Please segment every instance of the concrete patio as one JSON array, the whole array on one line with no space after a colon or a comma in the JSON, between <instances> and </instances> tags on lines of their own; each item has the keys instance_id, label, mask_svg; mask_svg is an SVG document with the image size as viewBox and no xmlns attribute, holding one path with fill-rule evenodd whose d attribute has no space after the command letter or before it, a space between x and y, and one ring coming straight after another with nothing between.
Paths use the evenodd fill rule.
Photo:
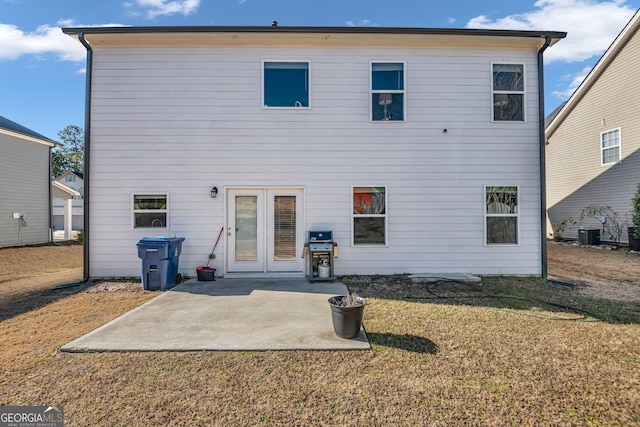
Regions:
<instances>
[{"instance_id":1,"label":"concrete patio","mask_svg":"<svg viewBox=\"0 0 640 427\"><path fill-rule=\"evenodd\" d=\"M269 279L262 278L224 279L208 282L188 281L162 293L150 301L91 332L63 346L61 351L74 352L128 351L185 351L218 350L248 351L273 350L366 350L371 349L365 333L362 329L358 338L351 339L338 338L333 331L330 308L327 301L331 296L348 294L346 286L341 283L310 283L304 278Z\"/></svg>"}]
</instances>

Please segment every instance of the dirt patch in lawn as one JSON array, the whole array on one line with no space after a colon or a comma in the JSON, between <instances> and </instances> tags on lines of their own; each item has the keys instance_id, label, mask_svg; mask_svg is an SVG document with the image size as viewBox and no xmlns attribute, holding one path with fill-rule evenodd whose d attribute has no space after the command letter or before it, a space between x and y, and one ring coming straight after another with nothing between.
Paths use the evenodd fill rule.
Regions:
<instances>
[{"instance_id":1,"label":"dirt patch in lawn","mask_svg":"<svg viewBox=\"0 0 640 427\"><path fill-rule=\"evenodd\" d=\"M31 310L63 297L74 291L52 291L51 288L57 285L76 282L82 279L83 251L83 245L71 242L68 243L8 248L0 248L0 320Z\"/></svg>"},{"instance_id":2,"label":"dirt patch in lawn","mask_svg":"<svg viewBox=\"0 0 640 427\"><path fill-rule=\"evenodd\" d=\"M549 243L548 249L549 279L576 284L576 291L584 295L600 298L624 301L633 301L640 302L640 254L622 250L609 250L605 248L583 247L569 244Z\"/></svg>"}]
</instances>

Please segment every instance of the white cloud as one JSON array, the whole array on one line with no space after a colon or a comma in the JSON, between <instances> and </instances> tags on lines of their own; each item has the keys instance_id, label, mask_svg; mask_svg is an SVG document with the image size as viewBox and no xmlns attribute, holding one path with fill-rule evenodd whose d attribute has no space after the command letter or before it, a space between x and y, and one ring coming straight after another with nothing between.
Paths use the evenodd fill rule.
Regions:
<instances>
[{"instance_id":1,"label":"white cloud","mask_svg":"<svg viewBox=\"0 0 640 427\"><path fill-rule=\"evenodd\" d=\"M501 18L493 19L486 16L479 16L470 20L467 24L466 28L493 28L519 30L537 30L564 31L568 33L566 38L550 48L545 54L545 62L549 63L554 61L577 62L602 55L631 18L635 12L634 8L626 4L626 0L597 1L593 0L538 0L535 4L535 10L521 14L512 15Z\"/></svg>"},{"instance_id":2,"label":"white cloud","mask_svg":"<svg viewBox=\"0 0 640 427\"><path fill-rule=\"evenodd\" d=\"M66 27L77 26L73 20L60 20L56 26L43 25L39 27L33 32L26 32L13 25L0 23L0 60L15 60L23 56L28 55L39 57L48 54L53 54L60 60L75 62L84 62L86 58L86 49L77 41L62 32L61 27ZM119 24L105 24L103 25L82 25L85 27L122 26Z\"/></svg>"},{"instance_id":3,"label":"white cloud","mask_svg":"<svg viewBox=\"0 0 640 427\"><path fill-rule=\"evenodd\" d=\"M38 27L35 31L30 33L20 30L17 26L0 23L0 60L14 60L24 55L40 55L50 53L54 53L60 60L79 62L84 61L86 56L86 49L79 43L68 36L62 33L60 27L44 25Z\"/></svg>"},{"instance_id":4,"label":"white cloud","mask_svg":"<svg viewBox=\"0 0 640 427\"><path fill-rule=\"evenodd\" d=\"M154 19L158 16L165 15L172 15L176 14L189 15L193 13L198 9L201 0L135 0L131 1L123 2L123 5L128 8L133 8L136 6L144 10L146 16L150 19ZM138 13L132 10L131 14L138 15Z\"/></svg>"},{"instance_id":5,"label":"white cloud","mask_svg":"<svg viewBox=\"0 0 640 427\"><path fill-rule=\"evenodd\" d=\"M568 99L583 81L592 69L592 66L588 66L573 75L566 76L566 79L571 79L571 81L565 90L561 91L554 91L553 94L556 97L564 100Z\"/></svg>"},{"instance_id":6,"label":"white cloud","mask_svg":"<svg viewBox=\"0 0 640 427\"><path fill-rule=\"evenodd\" d=\"M376 27L379 25L374 23L371 20L367 19L362 19L356 22L352 20L346 21L346 25L350 27Z\"/></svg>"}]
</instances>

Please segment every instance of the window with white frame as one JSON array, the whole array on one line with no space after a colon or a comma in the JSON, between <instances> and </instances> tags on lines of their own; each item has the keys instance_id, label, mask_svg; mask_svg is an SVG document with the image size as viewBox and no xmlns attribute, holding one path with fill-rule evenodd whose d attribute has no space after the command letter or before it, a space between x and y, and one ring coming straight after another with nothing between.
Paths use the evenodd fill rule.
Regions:
<instances>
[{"instance_id":1,"label":"window with white frame","mask_svg":"<svg viewBox=\"0 0 640 427\"><path fill-rule=\"evenodd\" d=\"M485 223L486 245L518 245L519 216L518 201L518 186L485 186Z\"/></svg>"},{"instance_id":2,"label":"window with white frame","mask_svg":"<svg viewBox=\"0 0 640 427\"><path fill-rule=\"evenodd\" d=\"M133 194L133 228L168 228L168 223L167 219L168 213L168 194Z\"/></svg>"},{"instance_id":3,"label":"window with white frame","mask_svg":"<svg viewBox=\"0 0 640 427\"><path fill-rule=\"evenodd\" d=\"M602 154L601 157L602 165L620 162L621 158L621 147L620 128L604 132L601 133L601 150Z\"/></svg>"},{"instance_id":4,"label":"window with white frame","mask_svg":"<svg viewBox=\"0 0 640 427\"><path fill-rule=\"evenodd\" d=\"M524 107L525 90L524 79L524 64L493 64L492 74L493 110L493 121L518 122L524 121L525 114Z\"/></svg>"},{"instance_id":5,"label":"window with white frame","mask_svg":"<svg viewBox=\"0 0 640 427\"><path fill-rule=\"evenodd\" d=\"M371 64L371 100L372 104L371 113L371 121L404 121L405 109L405 82L404 63L394 62L375 62Z\"/></svg>"},{"instance_id":6,"label":"window with white frame","mask_svg":"<svg viewBox=\"0 0 640 427\"><path fill-rule=\"evenodd\" d=\"M353 245L386 245L387 239L387 188L384 186L354 186L352 189L352 228Z\"/></svg>"},{"instance_id":7,"label":"window with white frame","mask_svg":"<svg viewBox=\"0 0 640 427\"><path fill-rule=\"evenodd\" d=\"M263 61L263 106L266 108L308 108L310 104L309 99L309 62Z\"/></svg>"}]
</instances>

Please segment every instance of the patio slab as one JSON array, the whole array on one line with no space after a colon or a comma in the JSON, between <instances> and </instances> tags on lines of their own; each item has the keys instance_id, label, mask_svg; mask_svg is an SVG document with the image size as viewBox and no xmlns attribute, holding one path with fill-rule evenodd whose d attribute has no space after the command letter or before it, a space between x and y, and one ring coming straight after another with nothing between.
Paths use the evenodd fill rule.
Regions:
<instances>
[{"instance_id":1,"label":"patio slab","mask_svg":"<svg viewBox=\"0 0 640 427\"><path fill-rule=\"evenodd\" d=\"M354 339L337 338L333 330L330 308L326 299L336 295L345 295L349 292L343 283L310 283L304 278L256 278L230 279L226 278L208 282L188 281L162 293L157 297L91 332L63 346L62 351L75 352L136 351L191 351L214 350L251 351L282 350L369 350L370 346L364 330Z\"/></svg>"}]
</instances>

